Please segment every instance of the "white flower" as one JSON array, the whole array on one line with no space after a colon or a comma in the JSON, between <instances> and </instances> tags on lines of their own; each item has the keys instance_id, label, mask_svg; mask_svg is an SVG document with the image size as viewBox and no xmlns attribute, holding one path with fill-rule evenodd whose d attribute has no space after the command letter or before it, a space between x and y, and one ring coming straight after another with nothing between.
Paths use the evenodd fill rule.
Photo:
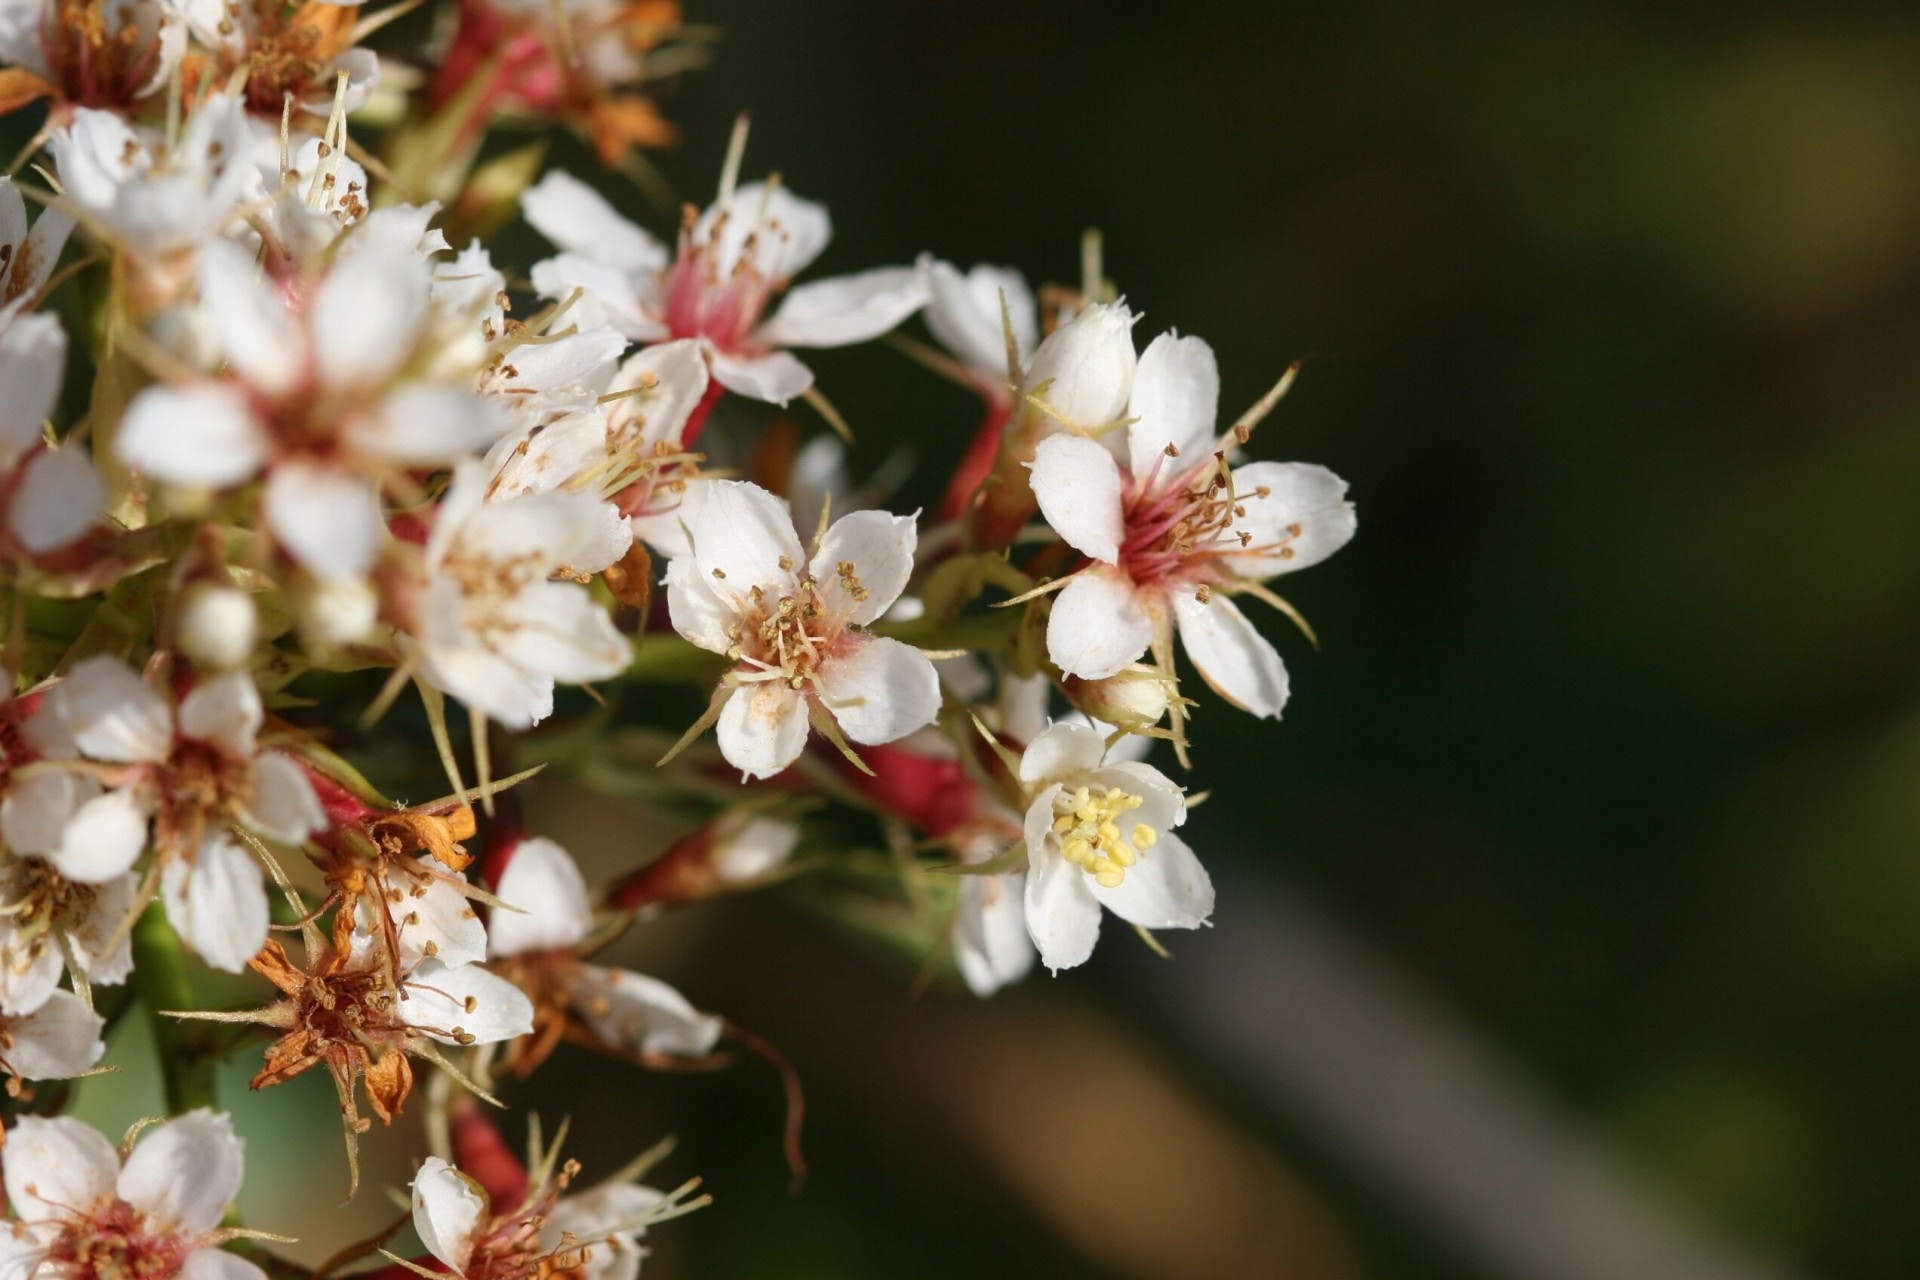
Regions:
<instances>
[{"instance_id":1,"label":"white flower","mask_svg":"<svg viewBox=\"0 0 1920 1280\"><path fill-rule=\"evenodd\" d=\"M807 739L810 716L828 716L852 742L875 745L893 741L934 721L941 701L934 666L919 649L863 631L899 597L911 573L917 535L913 519L876 511L853 512L827 528L808 557L795 533L786 504L760 487L740 481L712 481L686 517L692 552L671 560L666 573L671 621L681 636L736 663L724 680L724 704L717 712L718 741L724 757L749 777L771 777L798 759Z\"/></svg>"},{"instance_id":2,"label":"white flower","mask_svg":"<svg viewBox=\"0 0 1920 1280\"><path fill-rule=\"evenodd\" d=\"M631 530L614 507L585 492L534 492L487 502L488 475L479 463L463 462L440 505L425 551L426 580L412 637L424 675L433 685L510 728L528 728L551 712L554 682L584 683L618 675L630 663L630 647L592 596L577 581L556 581L555 575L577 577L598 572L619 560L631 543Z\"/></svg>"},{"instance_id":3,"label":"white flower","mask_svg":"<svg viewBox=\"0 0 1920 1280\"><path fill-rule=\"evenodd\" d=\"M724 1029L721 1018L697 1011L681 994L664 982L638 973L580 962L573 953L592 933L593 911L584 881L571 856L555 842L535 836L517 846L497 887L497 897L515 910L495 910L489 923L488 954L508 973L560 1008L540 1010L543 1016L569 1015L584 1024L601 1043L636 1054L699 1057L711 1052Z\"/></svg>"},{"instance_id":4,"label":"white flower","mask_svg":"<svg viewBox=\"0 0 1920 1280\"><path fill-rule=\"evenodd\" d=\"M265 1280L265 1273L252 1263L218 1248L231 1234L220 1229L221 1218L243 1181L243 1146L225 1115L202 1109L147 1128L123 1164L111 1141L76 1118L23 1116L7 1135L4 1181L19 1226L4 1242L4 1262L17 1276L178 1275L184 1280Z\"/></svg>"},{"instance_id":5,"label":"white flower","mask_svg":"<svg viewBox=\"0 0 1920 1280\"><path fill-rule=\"evenodd\" d=\"M952 264L924 254L918 264L926 276L929 296L923 319L936 339L957 358L984 395L1004 402L1009 396L1006 330L1011 328L1021 369L1032 360L1039 337L1038 309L1032 290L1018 270L979 263L964 274Z\"/></svg>"},{"instance_id":6,"label":"white flower","mask_svg":"<svg viewBox=\"0 0 1920 1280\"><path fill-rule=\"evenodd\" d=\"M1029 862L1025 894L1026 925L1044 963L1054 972L1086 961L1098 937L1102 907L1143 928L1196 928L1206 923L1214 905L1211 881L1189 847L1170 830L1185 820L1185 802L1179 786L1144 762L1108 759L1103 735L1091 726L1058 722L1035 738L1020 758L1019 779L1029 797L1024 823Z\"/></svg>"},{"instance_id":7,"label":"white flower","mask_svg":"<svg viewBox=\"0 0 1920 1280\"><path fill-rule=\"evenodd\" d=\"M562 490L590 493L609 499L630 521L635 535L665 555L684 554L686 547L680 510L690 485L701 483L682 437L710 384L699 342L683 340L653 345L631 354L598 389L613 399L525 429L499 441L485 460L494 477L488 494L496 500L518 494ZM516 371L515 387L526 380L525 359L515 350L508 366ZM553 377L545 360L529 367L540 377ZM537 357L550 347L527 348Z\"/></svg>"},{"instance_id":8,"label":"white flower","mask_svg":"<svg viewBox=\"0 0 1920 1280\"><path fill-rule=\"evenodd\" d=\"M45 80L64 103L88 107L127 108L165 87L185 51L187 33L170 4L157 0L125 0L111 5L71 6L56 0L5 0L0 5L0 59Z\"/></svg>"},{"instance_id":9,"label":"white flower","mask_svg":"<svg viewBox=\"0 0 1920 1280\"><path fill-rule=\"evenodd\" d=\"M1075 575L1054 601L1047 634L1050 659L1065 673L1093 681L1111 677L1177 632L1202 677L1228 700L1261 716L1278 716L1287 698L1287 676L1279 655L1226 596L1274 576L1317 564L1350 540L1356 523L1344 482L1324 467L1263 461L1229 469L1225 455L1245 437L1232 432L1215 441L1218 377L1212 351L1202 340L1164 334L1144 352L1125 407L1129 425L1094 439L1064 431L1040 442L1030 471L1040 509L1061 537L1095 563Z\"/></svg>"},{"instance_id":10,"label":"white flower","mask_svg":"<svg viewBox=\"0 0 1920 1280\"><path fill-rule=\"evenodd\" d=\"M73 991L53 990L39 1007L26 1014L0 1014L0 1070L21 1081L64 1079L82 1075L94 1066L106 1051L103 1039L104 1019Z\"/></svg>"},{"instance_id":11,"label":"white flower","mask_svg":"<svg viewBox=\"0 0 1920 1280\"><path fill-rule=\"evenodd\" d=\"M139 892L138 876L130 872L100 884L81 884L64 877L43 859L13 853L0 864L0 1013L17 1016L42 1008L54 995L63 972L72 972L76 986L109 986L123 983L132 970L131 930L124 928Z\"/></svg>"},{"instance_id":12,"label":"white flower","mask_svg":"<svg viewBox=\"0 0 1920 1280\"><path fill-rule=\"evenodd\" d=\"M287 289L265 278L245 250L222 240L206 247L200 265L201 308L228 363L231 378L147 387L131 403L114 442L121 460L159 481L192 489L225 489L266 473L262 508L267 526L292 559L318 578L358 579L370 570L386 537L380 497L384 482L413 468L441 466L492 443L508 426L499 408L458 383L410 381L408 364L433 343L429 266L414 251L377 245L340 257L311 291Z\"/></svg>"},{"instance_id":13,"label":"white flower","mask_svg":"<svg viewBox=\"0 0 1920 1280\"><path fill-rule=\"evenodd\" d=\"M773 184L744 184L682 232L677 255L615 211L605 199L576 178L555 169L521 197L525 217L563 252L534 266L533 282L544 298L564 299L581 290L582 324L611 324L639 342L699 338L716 381L739 395L783 405L812 387L812 372L785 348L836 347L865 341L889 331L926 303L926 283L913 267L882 268L793 287L772 317L762 319L771 299L825 249L832 232L826 209Z\"/></svg>"},{"instance_id":14,"label":"white flower","mask_svg":"<svg viewBox=\"0 0 1920 1280\"><path fill-rule=\"evenodd\" d=\"M30 727L69 740L77 754L99 764L123 766L111 788L101 786L101 769L50 769L14 783L0 807L0 828L13 851L46 857L63 876L80 883L101 885L125 874L146 846L150 818L158 825L156 845L164 861L161 886L171 922L184 940L214 966L238 973L266 939L268 908L260 867L227 831L235 823L277 840L296 843L325 826L325 816L308 777L290 756L257 745L264 712L252 679L233 671L200 682L175 706L115 658L100 656L83 661L49 691Z\"/></svg>"},{"instance_id":15,"label":"white flower","mask_svg":"<svg viewBox=\"0 0 1920 1280\"><path fill-rule=\"evenodd\" d=\"M199 105L189 116L176 146L168 146L154 131L137 129L113 112L77 109L70 124L53 132L50 144L64 193L101 232L137 254L158 256L195 249L208 243L238 217L240 202L258 181L249 161L249 127L243 104L217 93Z\"/></svg>"},{"instance_id":16,"label":"white flower","mask_svg":"<svg viewBox=\"0 0 1920 1280\"><path fill-rule=\"evenodd\" d=\"M608 1182L580 1194L566 1195L565 1173L532 1188L522 1205L494 1205L479 1183L438 1156L425 1159L412 1184L413 1225L427 1251L463 1280L516 1280L527 1275L564 1272L581 1280L635 1280L644 1251L636 1241L655 1214L672 1207L668 1197L649 1188L626 1182Z\"/></svg>"}]
</instances>

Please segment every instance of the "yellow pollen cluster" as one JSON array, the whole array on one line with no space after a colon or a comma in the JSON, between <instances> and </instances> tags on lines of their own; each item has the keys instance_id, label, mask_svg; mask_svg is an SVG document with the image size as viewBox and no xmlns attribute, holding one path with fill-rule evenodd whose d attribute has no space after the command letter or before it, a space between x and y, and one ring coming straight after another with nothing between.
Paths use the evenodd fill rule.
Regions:
<instances>
[{"instance_id":1,"label":"yellow pollen cluster","mask_svg":"<svg viewBox=\"0 0 1920 1280\"><path fill-rule=\"evenodd\" d=\"M1103 888L1116 888L1124 881L1125 873L1158 838L1154 827L1136 822L1123 834L1122 817L1143 805L1143 797L1116 788L1081 786L1072 791L1063 791L1054 801L1055 819L1053 829L1065 860L1092 875Z\"/></svg>"}]
</instances>

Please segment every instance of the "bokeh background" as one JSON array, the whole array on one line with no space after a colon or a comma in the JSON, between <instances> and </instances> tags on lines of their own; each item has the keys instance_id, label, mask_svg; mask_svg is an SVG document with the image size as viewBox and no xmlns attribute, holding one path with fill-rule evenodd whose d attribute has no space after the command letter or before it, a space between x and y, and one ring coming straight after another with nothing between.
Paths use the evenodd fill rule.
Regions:
<instances>
[{"instance_id":1,"label":"bokeh background","mask_svg":"<svg viewBox=\"0 0 1920 1280\"><path fill-rule=\"evenodd\" d=\"M1609 1166L1650 1208L1635 1230L1705 1234L1689 1275L1739 1263L1831 1276L1907 1277L1920 1266L1920 409L1920 13L1888 4L1135 3L1128 0L895 4L709 0L688 13L724 29L714 62L668 100L687 142L659 163L683 198L706 199L734 112L753 113L747 174L772 169L834 211L838 232L822 272L904 261L923 250L1073 282L1081 227L1104 230L1108 270L1147 320L1205 336L1221 355L1227 413L1257 397L1290 358L1307 360L1299 388L1255 441L1256 456L1323 461L1353 482L1362 534L1340 557L1286 584L1325 641L1319 655L1272 617L1296 686L1283 724L1255 724L1210 698L1199 720L1196 780L1217 793L1191 822L1220 886L1215 930L1173 939L1170 965L1113 930L1089 967L979 1005L956 993L910 996L911 970L771 902L724 909L689 924L680 978L694 998L774 1037L808 1080L811 1184L791 1200L775 1146L778 1090L748 1071L656 1083L581 1064L607 1119L587 1126L605 1167L631 1148L618 1106L683 1137L676 1166L704 1174L723 1205L659 1235L656 1276L1576 1276L1616 1245L1651 1275L1595 1192L1550 1209L1498 1117ZM881 348L822 355L822 384L856 428L860 469L910 445L920 465L904 501L933 495L976 416L974 403ZM1471 1097L1443 1067L1484 1056Z\"/></svg>"},{"instance_id":2,"label":"bokeh background","mask_svg":"<svg viewBox=\"0 0 1920 1280\"><path fill-rule=\"evenodd\" d=\"M923 250L1074 282L1080 228L1104 230L1108 270L1146 321L1206 336L1220 354L1229 414L1303 357L1300 385L1254 442L1255 456L1325 462L1353 482L1362 531L1349 550L1286 585L1324 638L1320 654L1272 617L1295 684L1283 724L1254 723L1209 697L1198 719L1195 782L1216 792L1189 825L1220 889L1214 930L1170 939L1170 964L1111 929L1091 965L981 1002L944 988L915 995L913 966L778 894L669 918L634 940L629 956L784 1047L806 1079L810 1181L794 1198L779 1156L780 1088L756 1063L714 1076L642 1076L565 1051L555 1066L589 1176L676 1131L672 1174L702 1174L720 1205L655 1233L649 1277L1583 1277L1914 1276L1920 1246L1920 359L1920 11L1881 3L1221 3L698 0L688 17L723 29L712 68L686 78L666 102L687 141L657 163L680 198L708 198L735 111L753 113L747 175L773 169L836 217L823 273L907 261ZM978 414L974 402L880 346L819 356L821 384L857 430L857 470L913 452L902 504L931 501ZM574 844L622 860L660 835L644 811L550 787L535 807ZM313 1149L335 1156L321 1091ZM659 231L673 218L610 182Z\"/></svg>"}]
</instances>

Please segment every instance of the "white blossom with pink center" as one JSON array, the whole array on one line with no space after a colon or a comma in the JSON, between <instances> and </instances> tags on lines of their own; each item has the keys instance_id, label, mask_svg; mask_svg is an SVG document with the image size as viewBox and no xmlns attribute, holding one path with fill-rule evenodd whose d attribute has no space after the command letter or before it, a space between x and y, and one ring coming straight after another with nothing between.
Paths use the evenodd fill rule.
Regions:
<instances>
[{"instance_id":1,"label":"white blossom with pink center","mask_svg":"<svg viewBox=\"0 0 1920 1280\"><path fill-rule=\"evenodd\" d=\"M234 833L236 827L294 844L325 825L325 814L307 776L293 759L258 742L265 712L249 675L231 671L198 683L176 705L119 660L105 655L84 660L47 693L44 706L26 727L44 755L33 774L10 785L0 812L0 829L13 852L45 858L61 876L77 884L106 886L123 878L148 845L150 826L160 855L159 887L171 921L184 940L212 966L239 973L267 939L268 907L261 869Z\"/></svg>"},{"instance_id":2,"label":"white blossom with pink center","mask_svg":"<svg viewBox=\"0 0 1920 1280\"><path fill-rule=\"evenodd\" d=\"M736 663L718 692L717 734L724 758L749 777L770 777L797 760L807 741L809 723L859 744L886 744L933 722L940 707L939 680L928 656L906 644L864 631L898 599L911 574L917 534L913 518L866 510L842 517L816 539L811 555L803 549L785 502L750 482L716 480L703 486L686 516L691 553L671 559L666 573L671 621L681 636Z\"/></svg>"},{"instance_id":3,"label":"white blossom with pink center","mask_svg":"<svg viewBox=\"0 0 1920 1280\"><path fill-rule=\"evenodd\" d=\"M632 531L613 506L591 494L560 490L514 494L489 500L490 478L482 463L463 461L440 504L425 550L425 578L412 603L407 642L426 681L509 728L526 729L551 713L555 682L581 684L618 675L630 662L629 644L581 582L619 560L631 545Z\"/></svg>"},{"instance_id":4,"label":"white blossom with pink center","mask_svg":"<svg viewBox=\"0 0 1920 1280\"><path fill-rule=\"evenodd\" d=\"M510 425L500 407L474 393L471 379L421 380L413 366L434 356L441 325L433 310L431 269L420 253L379 242L347 253L350 236L330 269L318 282L278 281L263 274L246 251L224 240L205 248L200 271L201 308L227 364L228 376L149 386L133 400L114 440L124 463L179 490L227 490L264 475L263 510L266 526L291 559L317 578L353 582L369 573L384 543L383 494L417 469L439 467L491 445Z\"/></svg>"},{"instance_id":5,"label":"white blossom with pink center","mask_svg":"<svg viewBox=\"0 0 1920 1280\"><path fill-rule=\"evenodd\" d=\"M1032 490L1051 527L1092 562L1074 574L1054 601L1047 635L1050 658L1064 673L1090 680L1110 678L1152 649L1168 663L1174 630L1201 676L1226 699L1260 716L1277 717L1287 700L1288 682L1282 659L1227 596L1246 591L1274 600L1259 583L1321 562L1352 538L1356 521L1344 481L1321 466L1263 461L1230 467L1228 455L1244 441L1244 431L1214 432L1219 383L1213 351L1203 340L1167 333L1156 339L1139 358L1120 424L1090 435L1067 429L1040 441L1031 469Z\"/></svg>"},{"instance_id":6,"label":"white blossom with pink center","mask_svg":"<svg viewBox=\"0 0 1920 1280\"><path fill-rule=\"evenodd\" d=\"M682 229L676 254L616 211L605 198L576 178L555 169L521 197L526 218L563 252L534 266L533 282L543 297L560 300L576 297L582 325L608 324L647 344L676 338L698 339L717 383L748 398L784 405L812 387L813 373L787 348L839 347L869 340L890 331L925 304L928 288L916 267L880 268L790 287L791 279L818 258L832 236L827 210L773 183L750 183L737 188ZM765 314L775 295L787 294L776 312Z\"/></svg>"},{"instance_id":7,"label":"white blossom with pink center","mask_svg":"<svg viewBox=\"0 0 1920 1280\"><path fill-rule=\"evenodd\" d=\"M4 1168L5 1188L17 1220L11 1233L0 1233L0 1270L10 1275L82 1280L113 1275L167 1280L267 1280L260 1267L220 1247L245 1232L220 1229L220 1222L243 1179L243 1146L226 1115L201 1108L147 1129L123 1162L108 1138L78 1119L24 1116L8 1132Z\"/></svg>"}]
</instances>

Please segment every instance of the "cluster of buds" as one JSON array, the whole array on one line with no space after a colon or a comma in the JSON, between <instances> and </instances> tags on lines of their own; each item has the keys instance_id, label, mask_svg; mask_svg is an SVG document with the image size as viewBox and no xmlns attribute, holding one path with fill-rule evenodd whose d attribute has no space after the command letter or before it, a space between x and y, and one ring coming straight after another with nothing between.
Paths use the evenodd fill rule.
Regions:
<instances>
[{"instance_id":1,"label":"cluster of buds","mask_svg":"<svg viewBox=\"0 0 1920 1280\"><path fill-rule=\"evenodd\" d=\"M277 1239L233 1224L244 1149L215 1096L219 1061L256 1052L255 1090L323 1069L337 1090L353 1191L362 1139L415 1105L431 1112L411 1202L421 1251L393 1266L491 1280L566 1274L633 1280L645 1231L706 1201L636 1184L663 1148L588 1192L537 1134L527 1162L510 1157L481 1107L537 1100L554 1054L596 1052L645 1071L782 1055L762 1038L606 952L657 916L806 876L808 904L895 912L923 962L979 993L1087 961L1109 912L1143 933L1208 924L1213 883L1182 835L1188 793L1148 752L1189 766L1196 676L1237 709L1276 719L1289 696L1282 658L1235 601L1249 596L1306 625L1268 583L1331 556L1355 531L1344 483L1322 467L1244 457L1293 375L1223 428L1212 349L1169 331L1136 350L1137 313L1092 272L1080 289L1032 289L1017 271L935 258L798 282L832 237L829 213L773 176L741 182L747 130L736 129L713 200L655 238L614 180L540 169L534 151L478 160L491 130L538 122L578 129L609 167L672 136L649 87L700 62L701 34L658 0L458 0L429 59L377 47L411 3L371 13L327 0L18 0L0 18L0 110L45 104L30 181L0 178L0 671L0 1061L10 1259L35 1275L255 1276ZM984 414L934 512L893 513L842 474L843 421L798 353L886 338L978 397ZM63 1109L102 1065L115 1021L137 1007L156 1019L168 1120L114 1147ZM569 851L523 821L523 793L557 775L652 805L671 838ZM503 269L485 238L517 215L554 246L550 257ZM831 429L795 450L794 401Z\"/></svg>"}]
</instances>

